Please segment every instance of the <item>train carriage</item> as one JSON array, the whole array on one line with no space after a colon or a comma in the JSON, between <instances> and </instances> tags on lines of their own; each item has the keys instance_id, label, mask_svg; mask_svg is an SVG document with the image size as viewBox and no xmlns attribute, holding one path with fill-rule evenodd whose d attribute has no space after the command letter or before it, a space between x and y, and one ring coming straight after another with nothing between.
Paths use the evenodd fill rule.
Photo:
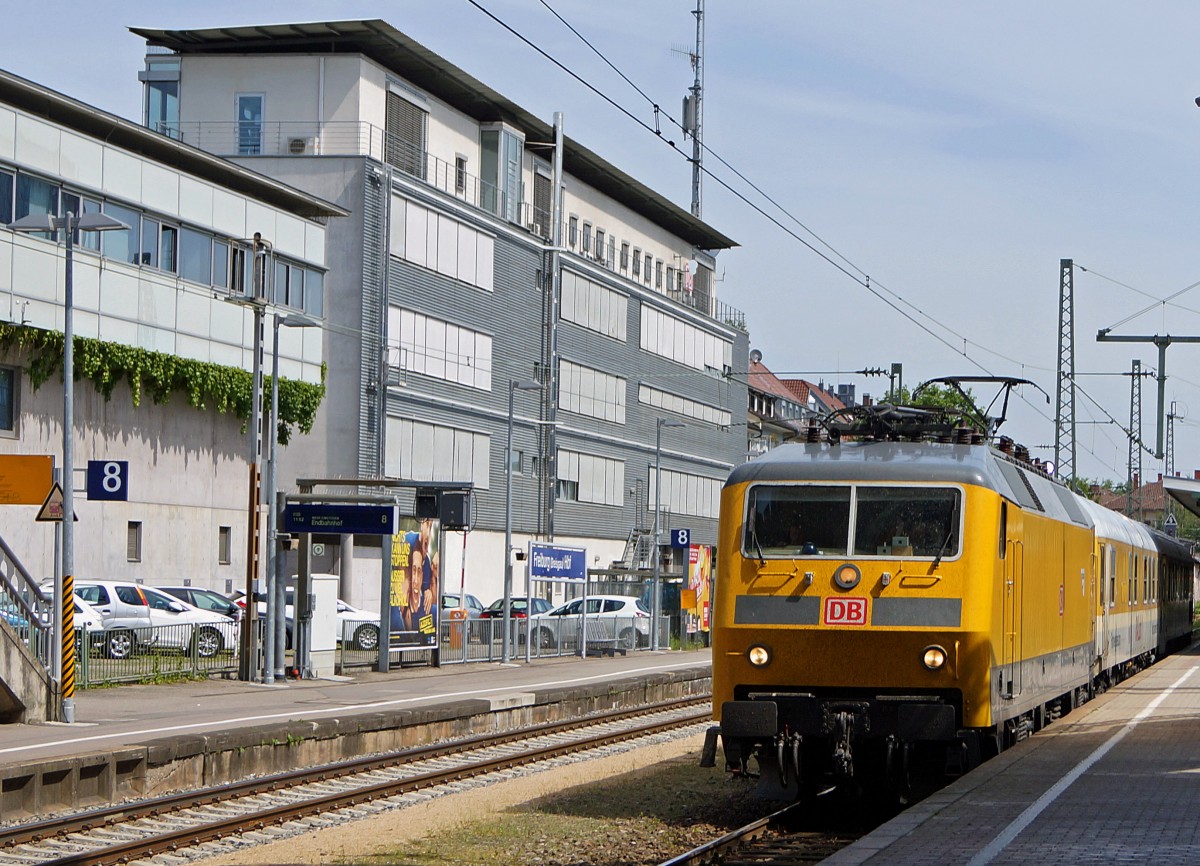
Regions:
<instances>
[{"instance_id":1,"label":"train carriage","mask_svg":"<svg viewBox=\"0 0 1200 866\"><path fill-rule=\"evenodd\" d=\"M1162 650L1190 640L1191 614L1183 615L1182 580L1184 545L1164 545L1147 529L1075 495L1027 459L981 443L971 444L919 441L867 441L784 445L734 470L723 488L713 638L714 713L718 722L705 752L711 764L718 730L729 769L746 773L756 761L765 794L787 798L855 776L889 776L902 789L919 767L954 773L1022 738ZM1167 587L1179 599L1166 617L1159 596Z\"/></svg>"}]
</instances>

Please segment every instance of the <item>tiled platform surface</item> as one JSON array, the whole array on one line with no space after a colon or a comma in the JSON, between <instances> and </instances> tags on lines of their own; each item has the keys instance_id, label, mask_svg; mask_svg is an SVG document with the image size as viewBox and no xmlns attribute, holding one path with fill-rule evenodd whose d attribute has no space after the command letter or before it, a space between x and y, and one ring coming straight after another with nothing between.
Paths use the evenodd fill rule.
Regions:
<instances>
[{"instance_id":1,"label":"tiled platform surface","mask_svg":"<svg viewBox=\"0 0 1200 866\"><path fill-rule=\"evenodd\" d=\"M987 864L1200 864L1200 645L1170 656L938 792L824 862L833 866L856 864L926 864L983 866Z\"/></svg>"}]
</instances>

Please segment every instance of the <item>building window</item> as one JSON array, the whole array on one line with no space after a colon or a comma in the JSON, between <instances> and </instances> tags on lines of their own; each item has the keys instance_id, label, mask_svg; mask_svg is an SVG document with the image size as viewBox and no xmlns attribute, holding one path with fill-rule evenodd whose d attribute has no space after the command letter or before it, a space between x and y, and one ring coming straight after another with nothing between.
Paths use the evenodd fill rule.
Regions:
<instances>
[{"instance_id":1,"label":"building window","mask_svg":"<svg viewBox=\"0 0 1200 866\"><path fill-rule=\"evenodd\" d=\"M179 101L180 57L176 55L146 57L147 69L138 76L146 83L144 124L152 130L173 138L179 138Z\"/></svg>"},{"instance_id":2,"label":"building window","mask_svg":"<svg viewBox=\"0 0 1200 866\"><path fill-rule=\"evenodd\" d=\"M207 286L213 284L213 239L206 234L184 227L180 231L179 273L184 279ZM227 245L225 249L226 261L218 273L222 273L227 266Z\"/></svg>"},{"instance_id":3,"label":"building window","mask_svg":"<svg viewBox=\"0 0 1200 866\"><path fill-rule=\"evenodd\" d=\"M524 451L513 449L510 454L510 471L514 474L522 474L523 458Z\"/></svg>"},{"instance_id":4,"label":"building window","mask_svg":"<svg viewBox=\"0 0 1200 866\"><path fill-rule=\"evenodd\" d=\"M8 172L0 171L0 223L6 225L12 221L13 205L14 175Z\"/></svg>"},{"instance_id":5,"label":"building window","mask_svg":"<svg viewBox=\"0 0 1200 866\"><path fill-rule=\"evenodd\" d=\"M264 109L265 96L261 94L236 94L237 140L238 155L258 155L262 153Z\"/></svg>"},{"instance_id":6,"label":"building window","mask_svg":"<svg viewBox=\"0 0 1200 866\"><path fill-rule=\"evenodd\" d=\"M230 526L220 526L218 529L218 564L225 565L231 564L231 538L232 534Z\"/></svg>"},{"instance_id":7,"label":"building window","mask_svg":"<svg viewBox=\"0 0 1200 866\"><path fill-rule=\"evenodd\" d=\"M549 176L539 171L534 174L533 221L535 233L543 237L548 237L552 234L549 230L552 217L552 182Z\"/></svg>"},{"instance_id":8,"label":"building window","mask_svg":"<svg viewBox=\"0 0 1200 866\"><path fill-rule=\"evenodd\" d=\"M569 217L568 232L568 246L573 249L576 247L578 235L578 217L573 215Z\"/></svg>"},{"instance_id":9,"label":"building window","mask_svg":"<svg viewBox=\"0 0 1200 866\"><path fill-rule=\"evenodd\" d=\"M492 352L492 336L463 327L447 321L397 307L388 307L388 366L483 390L491 390Z\"/></svg>"},{"instance_id":10,"label":"building window","mask_svg":"<svg viewBox=\"0 0 1200 866\"><path fill-rule=\"evenodd\" d=\"M424 159L427 112L396 92L389 90L386 103L385 161L403 172L424 179Z\"/></svg>"},{"instance_id":11,"label":"building window","mask_svg":"<svg viewBox=\"0 0 1200 866\"><path fill-rule=\"evenodd\" d=\"M591 251L591 237L592 227L590 223L584 222L582 227L581 248L581 252L586 255Z\"/></svg>"},{"instance_id":12,"label":"building window","mask_svg":"<svg viewBox=\"0 0 1200 866\"><path fill-rule=\"evenodd\" d=\"M162 270L174 273L178 271L177 257L178 253L178 238L179 230L174 226L163 225L160 233L159 254L159 265Z\"/></svg>"},{"instance_id":13,"label":"building window","mask_svg":"<svg viewBox=\"0 0 1200 866\"><path fill-rule=\"evenodd\" d=\"M655 262L655 288L659 290L663 289L663 272L664 264L661 259Z\"/></svg>"},{"instance_id":14,"label":"building window","mask_svg":"<svg viewBox=\"0 0 1200 866\"><path fill-rule=\"evenodd\" d=\"M455 160L455 187L456 193L464 193L466 189L467 171L466 172L467 161L467 157L461 154L457 154Z\"/></svg>"},{"instance_id":15,"label":"building window","mask_svg":"<svg viewBox=\"0 0 1200 866\"><path fill-rule=\"evenodd\" d=\"M643 275L644 282L648 287L651 283L652 273L653 257L647 253L644 258Z\"/></svg>"},{"instance_id":16,"label":"building window","mask_svg":"<svg viewBox=\"0 0 1200 866\"><path fill-rule=\"evenodd\" d=\"M630 246L628 242L622 242L620 256L620 270L625 273L628 269L629 265Z\"/></svg>"},{"instance_id":17,"label":"building window","mask_svg":"<svg viewBox=\"0 0 1200 866\"><path fill-rule=\"evenodd\" d=\"M595 256L598 261L604 262L606 258L605 251L605 230L598 228L596 230L596 241Z\"/></svg>"},{"instance_id":18,"label":"building window","mask_svg":"<svg viewBox=\"0 0 1200 866\"><path fill-rule=\"evenodd\" d=\"M142 523L139 521L129 521L127 527L127 561L132 562L141 562L142 558Z\"/></svg>"},{"instance_id":19,"label":"building window","mask_svg":"<svg viewBox=\"0 0 1200 866\"><path fill-rule=\"evenodd\" d=\"M668 292L675 290L675 269L671 266L666 267L666 288Z\"/></svg>"},{"instance_id":20,"label":"building window","mask_svg":"<svg viewBox=\"0 0 1200 866\"><path fill-rule=\"evenodd\" d=\"M16 369L9 367L0 367L0 436L15 436L17 432L16 425L18 414L17 392L18 374Z\"/></svg>"},{"instance_id":21,"label":"building window","mask_svg":"<svg viewBox=\"0 0 1200 866\"><path fill-rule=\"evenodd\" d=\"M572 480L562 479L558 479L556 486L556 499L560 501L578 501L578 482Z\"/></svg>"},{"instance_id":22,"label":"building window","mask_svg":"<svg viewBox=\"0 0 1200 866\"><path fill-rule=\"evenodd\" d=\"M522 162L524 151L524 138L505 126L481 129L480 206L486 210L511 222L518 222L521 203L523 199Z\"/></svg>"}]
</instances>

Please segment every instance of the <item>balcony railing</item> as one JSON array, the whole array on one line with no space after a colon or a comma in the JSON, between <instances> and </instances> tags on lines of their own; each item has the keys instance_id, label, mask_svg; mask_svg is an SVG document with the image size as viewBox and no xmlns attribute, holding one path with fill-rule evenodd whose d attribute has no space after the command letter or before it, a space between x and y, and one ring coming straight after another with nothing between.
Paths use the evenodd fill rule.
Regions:
<instances>
[{"instance_id":1,"label":"balcony railing","mask_svg":"<svg viewBox=\"0 0 1200 866\"><path fill-rule=\"evenodd\" d=\"M553 239L551 213L526 201L510 200L504 190L467 172L456 163L447 162L370 123L355 121L274 121L198 121L159 126L159 133L220 156L365 156L390 166L474 207L519 226L546 242ZM723 323L745 330L745 314L717 300L710 292L697 287L690 291L656 289L677 303ZM581 256L613 272L629 276L618 265L619 257L611 237L601 250L578 251ZM564 244L570 246L568 228L565 223L560 234Z\"/></svg>"}]
</instances>

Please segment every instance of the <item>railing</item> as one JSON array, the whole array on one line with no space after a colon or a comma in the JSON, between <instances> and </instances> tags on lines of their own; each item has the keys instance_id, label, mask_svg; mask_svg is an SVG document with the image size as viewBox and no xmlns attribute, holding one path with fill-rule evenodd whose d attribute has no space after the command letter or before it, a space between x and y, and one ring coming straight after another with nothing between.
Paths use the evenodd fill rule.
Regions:
<instances>
[{"instance_id":1,"label":"railing","mask_svg":"<svg viewBox=\"0 0 1200 866\"><path fill-rule=\"evenodd\" d=\"M230 620L228 624L184 624L140 628L76 629L77 687L84 688L122 682L150 682L201 677L221 673L236 674L238 667L237 623Z\"/></svg>"},{"instance_id":2,"label":"railing","mask_svg":"<svg viewBox=\"0 0 1200 866\"><path fill-rule=\"evenodd\" d=\"M21 636L34 656L49 670L53 663L52 625L54 621L54 601L42 592L38 584L4 540L0 537L0 614Z\"/></svg>"},{"instance_id":3,"label":"railing","mask_svg":"<svg viewBox=\"0 0 1200 866\"><path fill-rule=\"evenodd\" d=\"M551 213L528 202L510 199L504 190L467 172L458 164L441 159L372 124L359 121L198 121L158 125L159 133L220 156L365 156L384 163L476 208L517 225L546 242L553 239ZM746 330L744 313L715 299L711 292L698 287L694 291L658 290L676 302L741 330ZM582 239L577 237L578 254L611 271L623 273L614 240L607 238L603 250L582 251ZM564 245L571 246L568 224L564 222L560 234Z\"/></svg>"}]
</instances>

